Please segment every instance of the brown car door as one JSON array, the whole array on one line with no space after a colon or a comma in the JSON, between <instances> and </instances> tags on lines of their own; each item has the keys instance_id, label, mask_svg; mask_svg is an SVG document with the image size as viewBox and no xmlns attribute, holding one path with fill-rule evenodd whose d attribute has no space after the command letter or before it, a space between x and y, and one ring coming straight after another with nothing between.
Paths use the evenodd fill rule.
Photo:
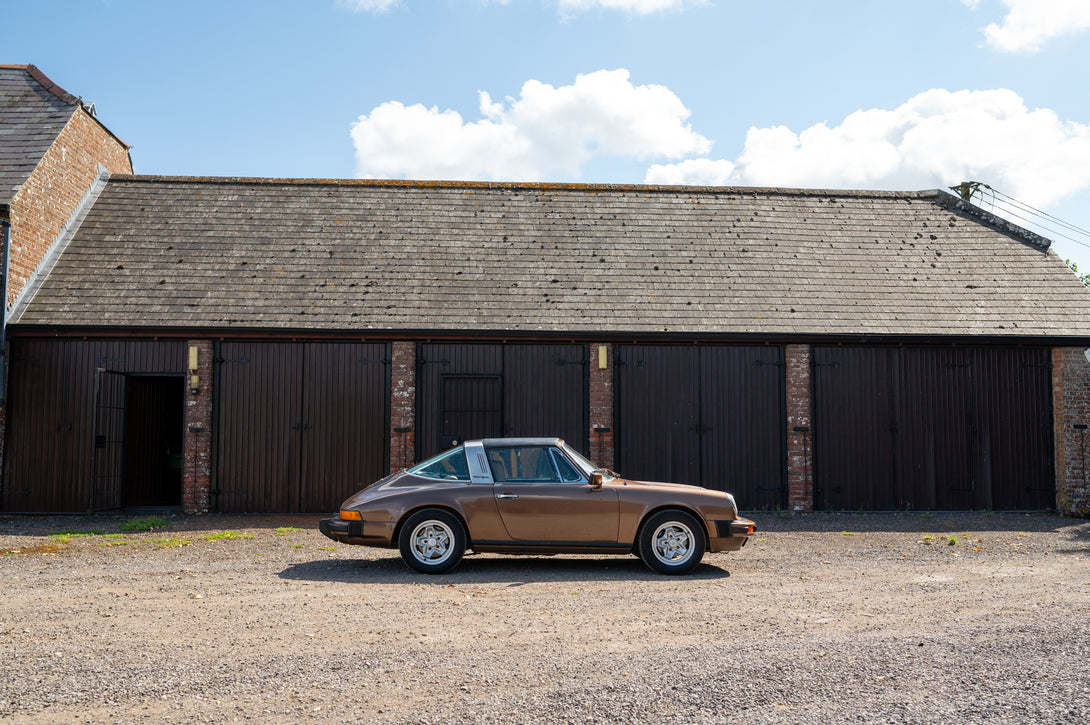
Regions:
<instances>
[{"instance_id":1,"label":"brown car door","mask_svg":"<svg viewBox=\"0 0 1090 725\"><path fill-rule=\"evenodd\" d=\"M488 450L488 458L495 482L493 489L502 520L511 539L516 541L557 543L574 542L585 543L590 542L617 543L619 510L616 491L608 487L595 489L585 481L562 481L551 456L561 454L544 447L514 447Z\"/></svg>"}]
</instances>

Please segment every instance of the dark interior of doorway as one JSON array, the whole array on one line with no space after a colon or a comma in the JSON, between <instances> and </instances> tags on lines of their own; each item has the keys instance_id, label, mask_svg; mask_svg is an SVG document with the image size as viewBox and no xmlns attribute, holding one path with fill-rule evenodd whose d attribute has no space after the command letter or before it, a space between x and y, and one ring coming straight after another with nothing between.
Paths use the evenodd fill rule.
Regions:
<instances>
[{"instance_id":1,"label":"dark interior of doorway","mask_svg":"<svg viewBox=\"0 0 1090 725\"><path fill-rule=\"evenodd\" d=\"M184 378L179 376L153 376L131 375L128 378L125 459L125 478L122 503L124 507L173 507L181 505L183 460L183 436L185 395Z\"/></svg>"}]
</instances>

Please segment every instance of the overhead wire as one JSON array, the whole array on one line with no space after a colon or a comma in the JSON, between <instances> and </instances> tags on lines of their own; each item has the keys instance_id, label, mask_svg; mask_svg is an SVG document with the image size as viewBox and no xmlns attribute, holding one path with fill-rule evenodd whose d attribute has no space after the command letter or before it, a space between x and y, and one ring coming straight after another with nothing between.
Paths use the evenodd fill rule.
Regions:
<instances>
[{"instance_id":1,"label":"overhead wire","mask_svg":"<svg viewBox=\"0 0 1090 725\"><path fill-rule=\"evenodd\" d=\"M1090 231L1068 222L1016 199L982 182L967 182L972 184L972 194L979 197L977 204L996 214L1049 238L1059 237L1078 245L1090 248Z\"/></svg>"}]
</instances>

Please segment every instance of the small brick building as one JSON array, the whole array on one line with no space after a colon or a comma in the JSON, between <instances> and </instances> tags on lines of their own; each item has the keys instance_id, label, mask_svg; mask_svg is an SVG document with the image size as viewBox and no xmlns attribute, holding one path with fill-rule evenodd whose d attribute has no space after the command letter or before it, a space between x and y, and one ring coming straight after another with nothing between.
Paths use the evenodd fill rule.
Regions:
<instances>
[{"instance_id":1,"label":"small brick building","mask_svg":"<svg viewBox=\"0 0 1090 725\"><path fill-rule=\"evenodd\" d=\"M629 477L680 481L735 491L744 509L1088 509L1086 442L1090 385L1090 294L1043 240L942 192L884 192L777 189L146 177L115 173L97 186L11 305L6 446L0 500L5 511L65 511L177 505L187 512L328 512L357 487L468 437L557 435Z\"/></svg>"}]
</instances>

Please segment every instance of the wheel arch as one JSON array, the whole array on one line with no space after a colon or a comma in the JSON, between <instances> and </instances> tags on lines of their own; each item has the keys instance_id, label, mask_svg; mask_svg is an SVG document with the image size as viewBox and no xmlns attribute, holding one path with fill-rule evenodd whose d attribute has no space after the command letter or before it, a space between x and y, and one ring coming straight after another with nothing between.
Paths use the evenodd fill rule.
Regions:
<instances>
[{"instance_id":1,"label":"wheel arch","mask_svg":"<svg viewBox=\"0 0 1090 725\"><path fill-rule=\"evenodd\" d=\"M463 529L466 539L467 547L472 546L472 541L470 537L470 531L464 516L458 509L448 505L442 504L423 504L407 510L399 517L391 539L395 546L400 539L400 535L406 521L418 512L430 509L435 509L444 511L454 516L459 522Z\"/></svg>"},{"instance_id":2,"label":"wheel arch","mask_svg":"<svg viewBox=\"0 0 1090 725\"><path fill-rule=\"evenodd\" d=\"M639 542L648 520L657 514L666 511L679 511L690 515L697 521L704 535L705 542L704 551L710 551L710 538L707 525L702 515L692 507L675 503L657 505L645 511L641 517L637 527L632 547L634 552L638 552Z\"/></svg>"}]
</instances>

